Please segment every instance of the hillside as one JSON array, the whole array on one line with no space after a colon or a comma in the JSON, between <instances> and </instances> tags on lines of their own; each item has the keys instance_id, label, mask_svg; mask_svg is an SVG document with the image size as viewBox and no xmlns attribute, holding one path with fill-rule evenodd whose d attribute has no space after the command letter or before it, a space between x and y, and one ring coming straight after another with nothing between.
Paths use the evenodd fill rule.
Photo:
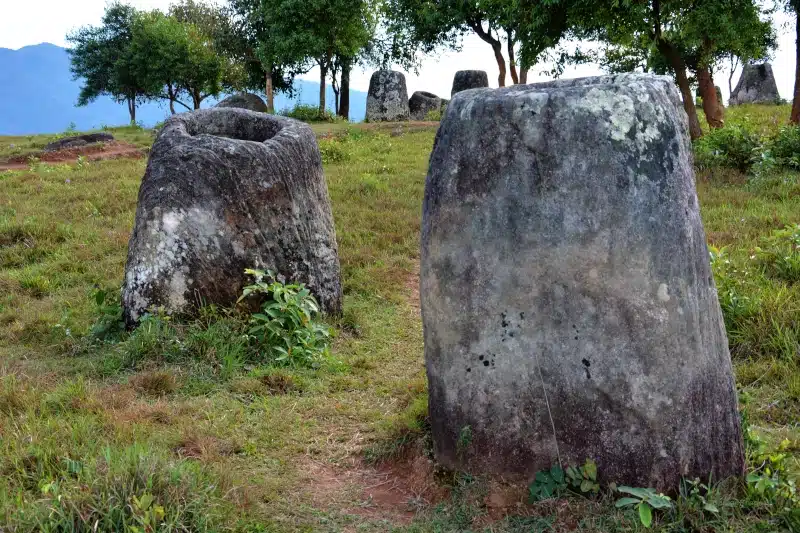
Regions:
<instances>
[{"instance_id":1,"label":"hillside","mask_svg":"<svg viewBox=\"0 0 800 533\"><path fill-rule=\"evenodd\" d=\"M0 135L28 135L38 133L53 133L63 131L72 123L80 130L96 129L103 126L122 125L127 123L129 118L125 104L115 104L109 97L102 97L84 107L75 107L81 83L73 80L69 68L69 57L65 49L51 44L41 44L14 50L0 48ZM292 100L283 95L276 95L276 106L278 110L293 106L295 102L313 104L318 101L319 83L298 79L295 84L296 96ZM167 105L160 103L148 103L137 109L137 119L149 128L169 115ZM351 91L351 121L363 120L366 107L366 92ZM328 86L327 102L333 102L333 92ZM213 101L206 101L204 107L213 106Z\"/></svg>"}]
</instances>

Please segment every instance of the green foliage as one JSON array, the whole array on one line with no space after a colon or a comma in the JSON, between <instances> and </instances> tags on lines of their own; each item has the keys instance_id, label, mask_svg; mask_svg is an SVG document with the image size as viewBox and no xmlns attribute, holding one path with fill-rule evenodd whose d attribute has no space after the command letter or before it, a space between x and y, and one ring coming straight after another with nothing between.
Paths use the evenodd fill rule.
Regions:
<instances>
[{"instance_id":1,"label":"green foliage","mask_svg":"<svg viewBox=\"0 0 800 533\"><path fill-rule=\"evenodd\" d=\"M529 487L529 499L532 501L540 501L561 496L567 488L568 485L564 470L558 465L554 465L547 471L540 471L536 473L533 481Z\"/></svg>"},{"instance_id":2,"label":"green foliage","mask_svg":"<svg viewBox=\"0 0 800 533\"><path fill-rule=\"evenodd\" d=\"M600 488L597 478L597 465L593 460L587 459L584 465L580 467L569 466L566 470L567 479L570 488L576 492L584 494L595 494L599 492Z\"/></svg>"},{"instance_id":3,"label":"green foliage","mask_svg":"<svg viewBox=\"0 0 800 533\"><path fill-rule=\"evenodd\" d=\"M538 501L560 497L568 490L576 494L589 495L599 494L600 487L597 481L597 464L592 460L588 458L582 467L569 466L565 471L560 465L554 465L547 471L540 471L535 474L533 482L529 486L529 501Z\"/></svg>"},{"instance_id":4,"label":"green foliage","mask_svg":"<svg viewBox=\"0 0 800 533\"><path fill-rule=\"evenodd\" d=\"M734 168L744 173L749 171L760 155L761 141L758 135L745 125L732 125L717 129L713 129L694 143L695 153L695 164L701 169L716 167L727 167Z\"/></svg>"},{"instance_id":5,"label":"green foliage","mask_svg":"<svg viewBox=\"0 0 800 533\"><path fill-rule=\"evenodd\" d=\"M759 263L765 270L765 275L791 283L800 282L800 224L795 224L776 231L769 237L762 239L762 245L754 249Z\"/></svg>"},{"instance_id":6,"label":"green foliage","mask_svg":"<svg viewBox=\"0 0 800 533\"><path fill-rule=\"evenodd\" d=\"M669 509L673 509L673 504L670 498L664 494L658 493L653 488L636 488L625 486L619 486L618 491L630 496L618 499L615 504L617 508L623 508L632 507L637 509L640 521L647 529L652 525L653 515L653 510Z\"/></svg>"},{"instance_id":7,"label":"green foliage","mask_svg":"<svg viewBox=\"0 0 800 533\"><path fill-rule=\"evenodd\" d=\"M138 74L132 60L131 45L133 37L133 27L137 12L134 7L114 1L106 7L101 26L97 27L84 27L68 35L67 39L72 46L69 51L71 58L71 69L75 78L83 81L77 105L86 105L102 95L109 95L118 103L127 102L131 116L131 122L135 122L135 108L138 103L146 100L157 89L150 84L151 80L144 78Z\"/></svg>"},{"instance_id":8,"label":"green foliage","mask_svg":"<svg viewBox=\"0 0 800 533\"><path fill-rule=\"evenodd\" d=\"M253 314L250 321L251 325L249 335L256 340L258 346L278 364L305 367L316 367L327 356L332 332L330 328L317 320L320 314L319 306L309 290L302 284L283 284L278 281L272 272L249 269L245 272L255 278L254 284L245 287L240 301L252 296L265 296L270 298L261 305L261 313Z\"/></svg>"},{"instance_id":9,"label":"green foliage","mask_svg":"<svg viewBox=\"0 0 800 533\"><path fill-rule=\"evenodd\" d=\"M218 95L222 88L221 84L226 65L225 60L217 50L211 37L205 34L196 26L154 10L146 13L138 13L134 18L131 31L130 60L134 73L151 89L147 96L152 99L166 99L172 108L176 102L187 109L198 109L205 98ZM188 104L182 101L184 97L188 98Z\"/></svg>"},{"instance_id":10,"label":"green foliage","mask_svg":"<svg viewBox=\"0 0 800 533\"><path fill-rule=\"evenodd\" d=\"M117 293L116 295L111 291L103 289L97 289L92 296L98 317L90 329L89 335L90 339L95 339L101 341L119 340L125 334L125 326L123 318L123 310Z\"/></svg>"},{"instance_id":11,"label":"green foliage","mask_svg":"<svg viewBox=\"0 0 800 533\"><path fill-rule=\"evenodd\" d=\"M342 118L335 115L328 109L321 113L318 106L298 103L291 109L285 109L280 112L281 115L310 123L327 122L337 122L342 120Z\"/></svg>"},{"instance_id":12,"label":"green foliage","mask_svg":"<svg viewBox=\"0 0 800 533\"><path fill-rule=\"evenodd\" d=\"M443 107L437 110L431 110L427 112L425 117L425 121L440 122L443 116L447 106L443 106Z\"/></svg>"},{"instance_id":13,"label":"green foliage","mask_svg":"<svg viewBox=\"0 0 800 533\"><path fill-rule=\"evenodd\" d=\"M764 148L761 160L759 163L759 173L763 173L768 170L783 169L800 170L800 126L791 125L780 128L776 135L772 136L767 142Z\"/></svg>"}]
</instances>

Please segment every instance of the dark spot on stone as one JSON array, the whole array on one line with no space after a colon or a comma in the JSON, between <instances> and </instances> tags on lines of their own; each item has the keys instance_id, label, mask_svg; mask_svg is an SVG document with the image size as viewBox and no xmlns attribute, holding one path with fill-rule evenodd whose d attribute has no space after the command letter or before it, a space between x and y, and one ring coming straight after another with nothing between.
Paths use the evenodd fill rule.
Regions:
<instances>
[{"instance_id":1,"label":"dark spot on stone","mask_svg":"<svg viewBox=\"0 0 800 533\"><path fill-rule=\"evenodd\" d=\"M467 368L466 370L468 373L471 372L471 368Z\"/></svg>"},{"instance_id":2,"label":"dark spot on stone","mask_svg":"<svg viewBox=\"0 0 800 533\"><path fill-rule=\"evenodd\" d=\"M574 340L578 340L578 336L576 336L575 335Z\"/></svg>"},{"instance_id":3,"label":"dark spot on stone","mask_svg":"<svg viewBox=\"0 0 800 533\"><path fill-rule=\"evenodd\" d=\"M514 332L509 332L509 336L513 338L514 336Z\"/></svg>"},{"instance_id":4,"label":"dark spot on stone","mask_svg":"<svg viewBox=\"0 0 800 533\"><path fill-rule=\"evenodd\" d=\"M479 358L480 361L483 361L484 360L484 356L482 355L480 355Z\"/></svg>"},{"instance_id":5,"label":"dark spot on stone","mask_svg":"<svg viewBox=\"0 0 800 533\"><path fill-rule=\"evenodd\" d=\"M490 363L489 362L488 360L484 360L483 363L484 366L487 367L488 367Z\"/></svg>"},{"instance_id":6,"label":"dark spot on stone","mask_svg":"<svg viewBox=\"0 0 800 533\"><path fill-rule=\"evenodd\" d=\"M520 314L519 315L521 320L524 320L525 316L524 312L520 312Z\"/></svg>"},{"instance_id":7,"label":"dark spot on stone","mask_svg":"<svg viewBox=\"0 0 800 533\"><path fill-rule=\"evenodd\" d=\"M582 361L583 365L587 367L587 368L590 367L590 361L588 359L584 358Z\"/></svg>"}]
</instances>

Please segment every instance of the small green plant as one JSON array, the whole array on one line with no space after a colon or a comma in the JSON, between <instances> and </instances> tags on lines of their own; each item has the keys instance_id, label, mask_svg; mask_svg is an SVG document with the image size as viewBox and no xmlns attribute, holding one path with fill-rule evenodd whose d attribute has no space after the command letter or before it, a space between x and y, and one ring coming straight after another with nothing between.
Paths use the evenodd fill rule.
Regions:
<instances>
[{"instance_id":1,"label":"small green plant","mask_svg":"<svg viewBox=\"0 0 800 533\"><path fill-rule=\"evenodd\" d=\"M755 162L760 156L761 140L757 134L744 125L732 125L712 130L694 143L695 153L695 164L701 169L716 167L725 167L734 168L744 173L749 172Z\"/></svg>"},{"instance_id":2,"label":"small green plant","mask_svg":"<svg viewBox=\"0 0 800 533\"><path fill-rule=\"evenodd\" d=\"M297 103L293 108L281 110L280 114L287 117L292 118L306 122L336 122L344 120L335 115L327 109L321 113L318 106L314 105Z\"/></svg>"},{"instance_id":3,"label":"small green plant","mask_svg":"<svg viewBox=\"0 0 800 533\"><path fill-rule=\"evenodd\" d=\"M597 465L593 460L587 459L584 465L580 467L571 466L567 468L566 473L569 485L574 490L583 494L597 494L600 489L599 483L597 481Z\"/></svg>"},{"instance_id":4,"label":"small green plant","mask_svg":"<svg viewBox=\"0 0 800 533\"><path fill-rule=\"evenodd\" d=\"M536 472L533 482L529 486L529 501L540 501L557 497L563 494L567 487L567 482L564 470L558 465L553 465L549 470Z\"/></svg>"},{"instance_id":5,"label":"small green plant","mask_svg":"<svg viewBox=\"0 0 800 533\"><path fill-rule=\"evenodd\" d=\"M444 114L445 107L444 106L439 109L436 109L428 111L425 116L425 121L436 122L440 122Z\"/></svg>"},{"instance_id":6,"label":"small green plant","mask_svg":"<svg viewBox=\"0 0 800 533\"><path fill-rule=\"evenodd\" d=\"M648 528L652 525L653 515L653 510L664 509L671 509L673 504L670 498L664 494L658 493L653 488L637 488L625 486L619 486L618 491L631 496L620 498L615 504L617 508L625 508L636 507L641 524Z\"/></svg>"},{"instance_id":7,"label":"small green plant","mask_svg":"<svg viewBox=\"0 0 800 533\"><path fill-rule=\"evenodd\" d=\"M146 493L138 497L135 494L132 498L131 507L133 517L138 526L130 526L131 533L148 533L158 530L165 516L165 511L163 507L157 503L151 494Z\"/></svg>"},{"instance_id":8,"label":"small green plant","mask_svg":"<svg viewBox=\"0 0 800 533\"><path fill-rule=\"evenodd\" d=\"M568 490L576 494L588 496L599 493L601 487L597 481L597 464L591 459L587 459L582 467L568 466L565 471L560 465L553 465L549 470L537 472L529 488L529 500L538 501L561 496Z\"/></svg>"},{"instance_id":9,"label":"small green plant","mask_svg":"<svg viewBox=\"0 0 800 533\"><path fill-rule=\"evenodd\" d=\"M123 312L121 304L118 298L111 291L104 289L96 289L91 297L95 305L97 314L99 315L90 329L90 338L104 342L119 340L126 330L123 318Z\"/></svg>"},{"instance_id":10,"label":"small green plant","mask_svg":"<svg viewBox=\"0 0 800 533\"><path fill-rule=\"evenodd\" d=\"M350 159L351 154L346 141L337 139L321 139L318 143L323 163L339 163Z\"/></svg>"},{"instance_id":11,"label":"small green plant","mask_svg":"<svg viewBox=\"0 0 800 533\"><path fill-rule=\"evenodd\" d=\"M269 297L261 306L261 312L253 314L250 320L249 336L278 364L295 366L316 367L327 354L332 332L330 328L317 320L320 314L319 305L308 289L302 284L284 284L278 281L272 272L252 269L246 269L246 273L254 277L255 283L245 287L239 301L252 297Z\"/></svg>"},{"instance_id":12,"label":"small green plant","mask_svg":"<svg viewBox=\"0 0 800 533\"><path fill-rule=\"evenodd\" d=\"M763 247L755 247L756 255L760 263L764 267L766 275L792 283L800 281L800 224L794 224L773 232L770 237L763 239L762 243Z\"/></svg>"},{"instance_id":13,"label":"small green plant","mask_svg":"<svg viewBox=\"0 0 800 533\"><path fill-rule=\"evenodd\" d=\"M40 163L40 159L39 158L32 155L27 157L28 168L30 172L35 172L38 168Z\"/></svg>"}]
</instances>

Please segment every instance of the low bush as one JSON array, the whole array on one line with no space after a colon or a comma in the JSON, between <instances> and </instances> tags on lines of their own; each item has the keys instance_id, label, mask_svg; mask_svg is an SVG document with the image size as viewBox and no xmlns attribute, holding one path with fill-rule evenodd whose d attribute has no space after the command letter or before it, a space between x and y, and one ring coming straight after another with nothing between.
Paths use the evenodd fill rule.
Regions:
<instances>
[{"instance_id":1,"label":"low bush","mask_svg":"<svg viewBox=\"0 0 800 533\"><path fill-rule=\"evenodd\" d=\"M340 122L345 120L326 109L321 114L318 105L302 104L296 104L293 108L289 108L279 111L281 115L306 122Z\"/></svg>"},{"instance_id":2,"label":"low bush","mask_svg":"<svg viewBox=\"0 0 800 533\"><path fill-rule=\"evenodd\" d=\"M694 143L695 161L698 168L703 169L715 167L727 167L734 168L744 173L748 173L760 156L761 140L759 136L748 127L744 125L734 125L712 130Z\"/></svg>"}]
</instances>

